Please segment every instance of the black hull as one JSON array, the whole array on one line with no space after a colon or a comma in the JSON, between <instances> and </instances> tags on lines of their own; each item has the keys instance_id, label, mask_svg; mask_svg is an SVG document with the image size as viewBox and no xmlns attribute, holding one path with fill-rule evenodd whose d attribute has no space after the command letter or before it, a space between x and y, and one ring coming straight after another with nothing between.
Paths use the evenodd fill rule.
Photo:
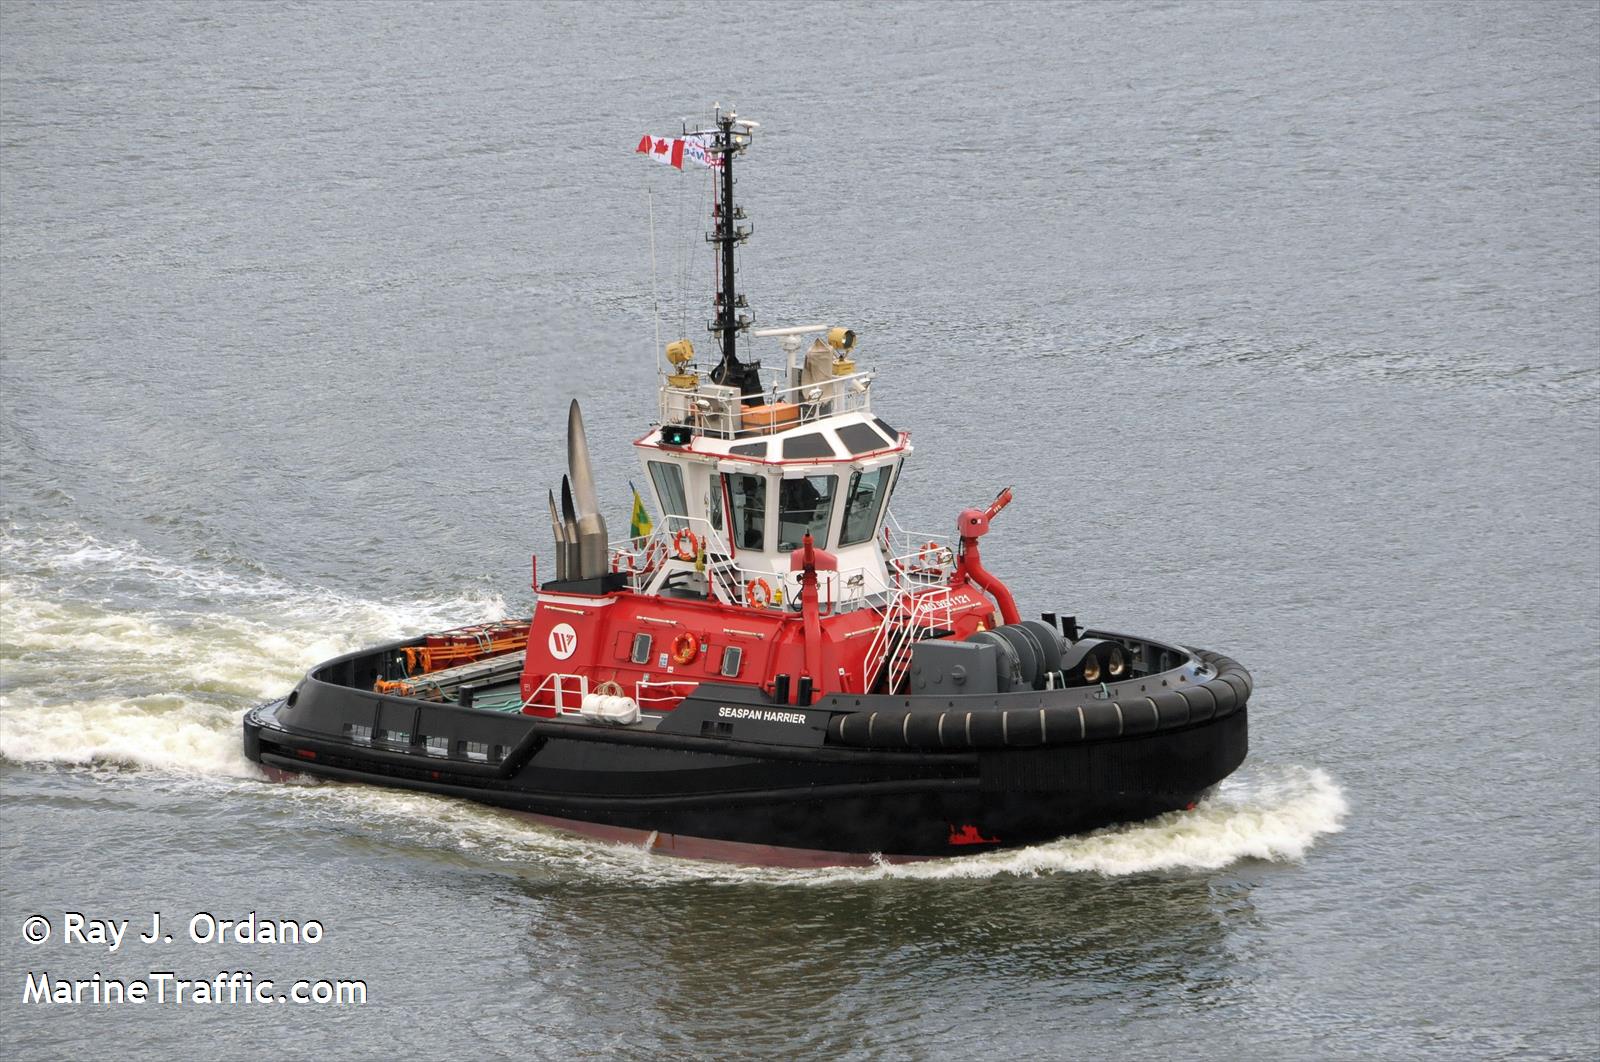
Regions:
<instances>
[{"instance_id":1,"label":"black hull","mask_svg":"<svg viewBox=\"0 0 1600 1062\"><path fill-rule=\"evenodd\" d=\"M1242 760L1246 736L1245 711L1180 737L1189 748L1140 749L1141 739L1095 748L1070 769L1020 752L992 754L977 764L963 764L962 777L927 777L781 789L729 790L680 796L584 797L403 775L379 765L352 760L316 762L263 749L258 762L276 768L340 781L373 783L465 799L553 820L563 827L606 837L606 830L584 830L582 824L670 836L673 848L694 849L699 841L727 841L739 845L835 854L936 857L1038 843L1119 823L1133 822L1191 806L1214 781L1228 773L1227 760ZM1142 774L1152 783L1121 792L1066 785L1052 789L1009 774L1066 773L1085 768L1093 776ZM1201 745L1208 770L1194 771L1193 747ZM1174 778L1164 769L1178 763L1191 769ZM768 765L759 764L751 772L764 774ZM775 858L771 862L816 862ZM665 753L663 761L683 755Z\"/></svg>"},{"instance_id":2,"label":"black hull","mask_svg":"<svg viewBox=\"0 0 1600 1062\"><path fill-rule=\"evenodd\" d=\"M1118 734L1064 733L1049 746L1032 734L1029 747L958 748L854 747L838 742L840 722L863 714L838 704L786 709L787 722L716 723L734 710L771 711L757 690L706 685L653 730L476 710L383 696L317 679L320 669L290 699L258 707L244 721L246 754L265 767L343 781L373 783L477 801L599 836L648 843L679 854L775 863L859 863L875 855L892 859L947 856L1032 844L1186 808L1239 765L1246 755L1248 676L1230 660L1205 654L1223 665L1210 683L1222 697L1197 682L1185 692L1210 706L1208 712L1171 713L1143 734L1124 731L1136 713L1116 702L1092 702L1092 710L1117 721ZM1006 695L1006 707L1034 718L1065 713L1076 720L1086 690ZM902 718L924 706L895 697L897 742L923 722ZM477 760L455 754L470 747L485 750ZM1219 679L1245 688L1231 699ZM1001 707L983 707L984 722Z\"/></svg>"}]
</instances>

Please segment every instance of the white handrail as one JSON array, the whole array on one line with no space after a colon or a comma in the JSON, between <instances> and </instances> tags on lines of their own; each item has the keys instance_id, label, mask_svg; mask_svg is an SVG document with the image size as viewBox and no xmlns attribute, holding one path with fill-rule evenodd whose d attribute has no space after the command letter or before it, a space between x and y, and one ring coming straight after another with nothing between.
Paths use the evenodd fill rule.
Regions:
<instances>
[{"instance_id":1,"label":"white handrail","mask_svg":"<svg viewBox=\"0 0 1600 1062\"><path fill-rule=\"evenodd\" d=\"M522 701L521 711L533 706L544 707L554 707L558 715L574 713L580 710L583 698L588 692L588 681L586 677L575 673L552 672L548 674L536 689ZM566 687L568 683L575 683L577 700L569 709L566 699ZM540 703L540 696L548 692L552 694L550 704Z\"/></svg>"},{"instance_id":2,"label":"white handrail","mask_svg":"<svg viewBox=\"0 0 1600 1062\"><path fill-rule=\"evenodd\" d=\"M694 572L708 578L714 597L727 604L748 607L786 608L799 597L799 574L738 565L726 538L705 518L666 513L651 534L641 542L632 538L609 544L611 570L629 576L629 588L641 593L656 594L675 572ZM869 569L859 567L818 573L819 602L829 612L851 612L868 605ZM698 554L692 558L679 557L677 550L678 537L684 528L694 534ZM752 601L751 592L763 583L772 591L766 602Z\"/></svg>"},{"instance_id":3,"label":"white handrail","mask_svg":"<svg viewBox=\"0 0 1600 1062\"><path fill-rule=\"evenodd\" d=\"M923 634L938 629L949 629L953 620L949 586L934 586L917 589L906 585L897 589L884 612L883 617L866 654L863 669L863 692L869 692L881 668L888 666L887 693L896 692L909 666L912 646Z\"/></svg>"},{"instance_id":4,"label":"white handrail","mask_svg":"<svg viewBox=\"0 0 1600 1062\"><path fill-rule=\"evenodd\" d=\"M870 396L873 373L869 370L861 370L811 383L779 388L775 384L764 396L769 404L789 404L795 406L795 420L779 425L760 425L746 428L743 421L744 409L741 396L707 395L700 387L680 388L665 384L659 388L659 412L662 423L690 423L699 434L723 439L765 434L847 412L871 412ZM787 374L783 368L763 367L776 380ZM708 403L713 408L701 409L700 402Z\"/></svg>"},{"instance_id":5,"label":"white handrail","mask_svg":"<svg viewBox=\"0 0 1600 1062\"><path fill-rule=\"evenodd\" d=\"M951 544L953 536L909 531L901 526L891 510L886 513L880 537L880 547L884 555L890 578L897 588L916 588L946 584L954 569L957 554Z\"/></svg>"},{"instance_id":6,"label":"white handrail","mask_svg":"<svg viewBox=\"0 0 1600 1062\"><path fill-rule=\"evenodd\" d=\"M640 679L635 684L635 701L644 709L648 704L680 701L700 684L699 680L656 680ZM666 693L655 695L647 693L652 689L667 689ZM674 687L689 687L682 692L673 692Z\"/></svg>"}]
</instances>

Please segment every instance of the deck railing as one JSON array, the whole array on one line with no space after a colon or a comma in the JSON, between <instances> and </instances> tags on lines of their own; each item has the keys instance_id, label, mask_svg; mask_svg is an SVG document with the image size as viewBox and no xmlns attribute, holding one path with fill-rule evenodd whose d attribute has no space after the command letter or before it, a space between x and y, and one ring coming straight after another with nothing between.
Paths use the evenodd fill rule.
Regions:
<instances>
[{"instance_id":1,"label":"deck railing","mask_svg":"<svg viewBox=\"0 0 1600 1062\"><path fill-rule=\"evenodd\" d=\"M778 609L795 608L800 588L799 573L779 573L767 568L751 568L739 565L724 535L705 519L667 514L647 538L617 541L609 545L611 571L627 575L629 588L641 593L658 593L675 574L688 572L705 577L713 598L731 605ZM868 573L863 567L843 570L818 572L818 598L825 612L850 612L869 604Z\"/></svg>"},{"instance_id":2,"label":"deck railing","mask_svg":"<svg viewBox=\"0 0 1600 1062\"><path fill-rule=\"evenodd\" d=\"M526 712L530 708L553 709L558 716L580 714L583 700L591 690L588 678L580 674L554 672L547 675L536 689L519 703L514 699L506 704L492 706L499 710ZM661 712L670 710L699 685L700 679L662 680L639 679L632 683L632 696L642 711ZM595 689L601 693L608 692L607 683L602 683ZM610 684L610 692L617 692L617 684Z\"/></svg>"},{"instance_id":3,"label":"deck railing","mask_svg":"<svg viewBox=\"0 0 1600 1062\"><path fill-rule=\"evenodd\" d=\"M886 516L880 539L892 584L901 589L945 585L954 569L956 554L952 536L908 530L900 525L891 510Z\"/></svg>"},{"instance_id":4,"label":"deck railing","mask_svg":"<svg viewBox=\"0 0 1600 1062\"><path fill-rule=\"evenodd\" d=\"M871 413L870 394L873 373L863 370L807 384L780 388L775 385L762 395L766 405L788 404L795 407L795 419L778 424L745 425L743 400L737 389L705 384L692 388L679 388L663 383L659 393L661 424L689 424L697 434L718 438L741 438L771 433L775 430L810 423L841 413L860 411ZM768 378L783 379L786 369L763 366L762 371Z\"/></svg>"}]
</instances>

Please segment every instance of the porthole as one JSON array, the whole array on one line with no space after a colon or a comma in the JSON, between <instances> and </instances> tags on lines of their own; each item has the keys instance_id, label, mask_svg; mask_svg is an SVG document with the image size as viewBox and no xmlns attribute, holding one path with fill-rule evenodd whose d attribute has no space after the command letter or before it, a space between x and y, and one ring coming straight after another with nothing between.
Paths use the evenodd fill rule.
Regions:
<instances>
[{"instance_id":1,"label":"porthole","mask_svg":"<svg viewBox=\"0 0 1600 1062\"><path fill-rule=\"evenodd\" d=\"M649 664L652 646L652 636L648 633L639 633L634 636L630 656L630 661L636 664Z\"/></svg>"}]
</instances>

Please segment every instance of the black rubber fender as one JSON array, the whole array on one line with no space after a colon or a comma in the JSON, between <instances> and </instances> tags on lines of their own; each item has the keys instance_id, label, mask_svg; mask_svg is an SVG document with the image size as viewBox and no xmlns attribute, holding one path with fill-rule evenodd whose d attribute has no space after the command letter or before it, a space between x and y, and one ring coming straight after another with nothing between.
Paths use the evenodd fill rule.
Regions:
<instances>
[{"instance_id":1,"label":"black rubber fender","mask_svg":"<svg viewBox=\"0 0 1600 1062\"><path fill-rule=\"evenodd\" d=\"M935 748L944 747L939 726L941 718L950 713L937 713L908 711L904 713L906 721L903 725L906 746L914 748Z\"/></svg>"},{"instance_id":2,"label":"black rubber fender","mask_svg":"<svg viewBox=\"0 0 1600 1062\"><path fill-rule=\"evenodd\" d=\"M1162 718L1180 719L1184 720L1184 724L1202 722L1194 717L1193 708L1189 701L1176 690L1165 690L1151 698Z\"/></svg>"},{"instance_id":3,"label":"black rubber fender","mask_svg":"<svg viewBox=\"0 0 1600 1062\"><path fill-rule=\"evenodd\" d=\"M1118 702L1114 705L1120 712L1122 723L1122 736L1155 733L1159 727L1158 714L1152 702L1144 698L1124 704Z\"/></svg>"},{"instance_id":4,"label":"black rubber fender","mask_svg":"<svg viewBox=\"0 0 1600 1062\"><path fill-rule=\"evenodd\" d=\"M1148 698L1156 712L1159 727L1164 730L1185 726L1198 721L1194 719L1192 711L1187 700L1181 697L1173 697L1163 694L1155 698Z\"/></svg>"},{"instance_id":5,"label":"black rubber fender","mask_svg":"<svg viewBox=\"0 0 1600 1062\"><path fill-rule=\"evenodd\" d=\"M1014 707L967 710L919 708L836 714L828 724L828 742L853 747L961 750L1051 746L1142 735L1197 725L1230 715L1246 705L1254 684L1249 672L1231 658L1203 650L1189 650L1215 672L1201 681L1147 696L1069 706L1045 706L1021 703ZM1023 703L1023 690L1010 695Z\"/></svg>"},{"instance_id":6,"label":"black rubber fender","mask_svg":"<svg viewBox=\"0 0 1600 1062\"><path fill-rule=\"evenodd\" d=\"M1003 726L1003 742L1008 747L1030 747L1043 745L1043 709L1039 707L1003 710L1001 714Z\"/></svg>"},{"instance_id":7,"label":"black rubber fender","mask_svg":"<svg viewBox=\"0 0 1600 1062\"><path fill-rule=\"evenodd\" d=\"M1202 722L1208 721L1217 715L1218 701L1205 684L1180 689L1177 693L1189 707L1191 721Z\"/></svg>"},{"instance_id":8,"label":"black rubber fender","mask_svg":"<svg viewBox=\"0 0 1600 1062\"><path fill-rule=\"evenodd\" d=\"M971 712L967 732L970 736L972 748L996 748L1005 747L1004 711L999 711Z\"/></svg>"},{"instance_id":9,"label":"black rubber fender","mask_svg":"<svg viewBox=\"0 0 1600 1062\"><path fill-rule=\"evenodd\" d=\"M1083 714L1075 708L1055 707L1047 707L1043 709L1042 744L1060 744L1082 740L1084 728Z\"/></svg>"},{"instance_id":10,"label":"black rubber fender","mask_svg":"<svg viewBox=\"0 0 1600 1062\"><path fill-rule=\"evenodd\" d=\"M1096 702L1081 707L1085 722L1085 740L1098 740L1119 737L1122 730L1122 723L1120 712L1113 709L1113 705L1108 702Z\"/></svg>"}]
</instances>

